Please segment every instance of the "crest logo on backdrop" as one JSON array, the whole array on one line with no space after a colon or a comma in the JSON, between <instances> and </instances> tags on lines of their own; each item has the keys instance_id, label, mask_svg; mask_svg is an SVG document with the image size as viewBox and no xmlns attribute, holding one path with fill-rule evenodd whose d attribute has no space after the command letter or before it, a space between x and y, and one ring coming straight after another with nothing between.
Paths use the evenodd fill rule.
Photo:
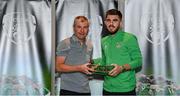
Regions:
<instances>
[{"instance_id":1,"label":"crest logo on backdrop","mask_svg":"<svg viewBox=\"0 0 180 96\"><path fill-rule=\"evenodd\" d=\"M157 1L152 3L148 3L149 5L144 6L144 12L147 12L142 14L140 22L141 31L144 35L147 40L154 45L159 45L163 43L169 39L169 35L174 31L174 18L171 11L171 8L168 2L162 2L161 0L157 0Z\"/></svg>"},{"instance_id":2,"label":"crest logo on backdrop","mask_svg":"<svg viewBox=\"0 0 180 96\"><path fill-rule=\"evenodd\" d=\"M143 15L140 24L141 22L141 33L142 31L144 35L147 40L151 43L155 45L159 45L165 42L169 37L170 33L172 33L174 29L174 20L173 15L170 14L166 16L162 17L157 17L153 16L152 17L153 13L148 13Z\"/></svg>"},{"instance_id":3,"label":"crest logo on backdrop","mask_svg":"<svg viewBox=\"0 0 180 96\"><path fill-rule=\"evenodd\" d=\"M10 41L15 44L20 45L24 44L30 40L34 35L36 27L36 21L34 16L30 14L19 12L15 12L13 13L9 13L4 15L3 20L3 32Z\"/></svg>"}]
</instances>

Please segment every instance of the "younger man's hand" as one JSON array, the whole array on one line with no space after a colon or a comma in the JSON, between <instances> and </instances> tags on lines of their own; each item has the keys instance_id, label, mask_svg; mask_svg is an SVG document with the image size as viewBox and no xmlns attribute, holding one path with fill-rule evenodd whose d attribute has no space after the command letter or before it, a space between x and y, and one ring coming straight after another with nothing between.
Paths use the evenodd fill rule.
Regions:
<instances>
[{"instance_id":1,"label":"younger man's hand","mask_svg":"<svg viewBox=\"0 0 180 96\"><path fill-rule=\"evenodd\" d=\"M110 64L115 67L107 74L111 76L116 76L122 72L123 71L123 67L116 64Z\"/></svg>"}]
</instances>

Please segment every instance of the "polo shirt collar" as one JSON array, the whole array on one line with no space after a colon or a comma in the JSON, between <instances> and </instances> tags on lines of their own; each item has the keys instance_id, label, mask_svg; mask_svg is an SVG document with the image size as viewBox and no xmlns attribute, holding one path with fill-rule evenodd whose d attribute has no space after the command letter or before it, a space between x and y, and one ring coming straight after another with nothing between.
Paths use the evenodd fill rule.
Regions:
<instances>
[{"instance_id":1,"label":"polo shirt collar","mask_svg":"<svg viewBox=\"0 0 180 96\"><path fill-rule=\"evenodd\" d=\"M111 35L110 36L114 38L123 33L124 31L121 29L119 29L115 34Z\"/></svg>"},{"instance_id":2,"label":"polo shirt collar","mask_svg":"<svg viewBox=\"0 0 180 96\"><path fill-rule=\"evenodd\" d=\"M79 39L75 36L75 34L72 35L72 39L74 42L78 42L80 45L80 43ZM86 43L86 39L85 42L83 42L84 45Z\"/></svg>"}]
</instances>

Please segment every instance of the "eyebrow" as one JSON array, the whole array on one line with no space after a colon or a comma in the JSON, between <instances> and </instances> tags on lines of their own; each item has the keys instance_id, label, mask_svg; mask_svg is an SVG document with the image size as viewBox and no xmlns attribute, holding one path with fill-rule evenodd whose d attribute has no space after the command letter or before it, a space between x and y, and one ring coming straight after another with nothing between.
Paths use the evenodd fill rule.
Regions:
<instances>
[{"instance_id":1,"label":"eyebrow","mask_svg":"<svg viewBox=\"0 0 180 96\"><path fill-rule=\"evenodd\" d=\"M113 18L112 21L118 21L118 19L115 18L114 20ZM110 20L112 19L107 19L105 19L109 21Z\"/></svg>"}]
</instances>

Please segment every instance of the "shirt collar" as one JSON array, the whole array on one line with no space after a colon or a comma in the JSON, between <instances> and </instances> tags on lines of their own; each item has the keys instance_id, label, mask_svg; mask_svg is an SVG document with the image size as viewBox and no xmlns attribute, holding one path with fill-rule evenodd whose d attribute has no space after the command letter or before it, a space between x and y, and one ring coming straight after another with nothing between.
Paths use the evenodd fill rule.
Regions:
<instances>
[{"instance_id":1,"label":"shirt collar","mask_svg":"<svg viewBox=\"0 0 180 96\"><path fill-rule=\"evenodd\" d=\"M123 33L123 31L124 30L120 29L114 34L109 36L113 37L117 37L115 36L119 35Z\"/></svg>"},{"instance_id":2,"label":"shirt collar","mask_svg":"<svg viewBox=\"0 0 180 96\"><path fill-rule=\"evenodd\" d=\"M80 45L80 42L78 38L77 38L75 34L72 35L72 39L74 42L78 42ZM84 45L86 43L86 39L85 42L83 42Z\"/></svg>"}]
</instances>

